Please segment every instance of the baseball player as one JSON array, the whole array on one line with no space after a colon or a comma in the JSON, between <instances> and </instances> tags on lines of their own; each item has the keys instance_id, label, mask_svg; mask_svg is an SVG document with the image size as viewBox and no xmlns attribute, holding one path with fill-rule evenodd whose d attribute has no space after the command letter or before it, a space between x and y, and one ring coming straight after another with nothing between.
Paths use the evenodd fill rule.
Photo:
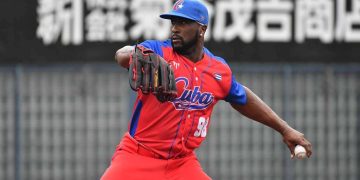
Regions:
<instances>
[{"instance_id":1,"label":"baseball player","mask_svg":"<svg viewBox=\"0 0 360 180\"><path fill-rule=\"evenodd\" d=\"M118 64L129 70L129 80L131 88L137 91L137 98L135 102L133 112L128 131L123 137L116 149L110 165L102 176L101 180L112 180L116 179L137 180L149 179L160 180L202 180L211 179L202 169L196 156L194 150L199 147L206 137L211 120L211 113L216 103L221 100L229 102L234 109L249 118L259 122L272 128L281 134L292 155L294 155L294 146L299 145L305 146L308 158L312 154L311 145L304 135L292 128L249 89L235 80L230 68L224 59L213 54L204 47L204 37L207 27L209 18L207 9L202 3L196 0L178 0L169 13L161 14L160 18L171 20L171 38L165 41L149 40L133 46L125 46L117 51L115 57Z\"/></svg>"}]
</instances>

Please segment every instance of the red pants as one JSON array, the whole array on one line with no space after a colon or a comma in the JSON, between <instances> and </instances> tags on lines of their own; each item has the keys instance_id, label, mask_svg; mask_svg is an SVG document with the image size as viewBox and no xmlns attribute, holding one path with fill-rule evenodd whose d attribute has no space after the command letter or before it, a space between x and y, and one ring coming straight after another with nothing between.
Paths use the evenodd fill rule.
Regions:
<instances>
[{"instance_id":1,"label":"red pants","mask_svg":"<svg viewBox=\"0 0 360 180\"><path fill-rule=\"evenodd\" d=\"M202 169L194 153L185 157L174 159L159 159L150 152L135 142L128 142L124 143L122 142L118 147L113 155L111 163L101 178L101 180L170 180L207 180L211 179Z\"/></svg>"}]
</instances>

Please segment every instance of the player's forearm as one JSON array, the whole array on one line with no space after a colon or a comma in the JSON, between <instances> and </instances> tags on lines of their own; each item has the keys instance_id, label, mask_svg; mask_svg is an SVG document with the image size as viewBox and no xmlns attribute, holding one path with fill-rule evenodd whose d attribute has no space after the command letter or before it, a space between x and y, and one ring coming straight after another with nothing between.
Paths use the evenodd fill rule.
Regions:
<instances>
[{"instance_id":1,"label":"player's forearm","mask_svg":"<svg viewBox=\"0 0 360 180\"><path fill-rule=\"evenodd\" d=\"M246 92L247 98L247 102L245 105L231 104L233 108L245 116L256 121L266 125L272 128L282 134L286 131L290 129L291 127L283 120L267 105L254 93L249 89L246 87L244 87Z\"/></svg>"},{"instance_id":2,"label":"player's forearm","mask_svg":"<svg viewBox=\"0 0 360 180\"><path fill-rule=\"evenodd\" d=\"M125 68L129 68L130 55L133 49L134 49L133 46L124 46L124 47L118 50L117 51L115 55L115 59L118 64Z\"/></svg>"}]
</instances>

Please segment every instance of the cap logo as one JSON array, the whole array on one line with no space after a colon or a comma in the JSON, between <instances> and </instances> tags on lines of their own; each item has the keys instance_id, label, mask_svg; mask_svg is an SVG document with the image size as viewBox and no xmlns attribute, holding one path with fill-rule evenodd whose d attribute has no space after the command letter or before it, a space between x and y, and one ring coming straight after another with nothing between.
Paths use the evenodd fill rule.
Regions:
<instances>
[{"instance_id":1,"label":"cap logo","mask_svg":"<svg viewBox=\"0 0 360 180\"><path fill-rule=\"evenodd\" d=\"M174 10L181 9L183 6L183 1L185 0L179 0L174 4L173 9Z\"/></svg>"}]
</instances>

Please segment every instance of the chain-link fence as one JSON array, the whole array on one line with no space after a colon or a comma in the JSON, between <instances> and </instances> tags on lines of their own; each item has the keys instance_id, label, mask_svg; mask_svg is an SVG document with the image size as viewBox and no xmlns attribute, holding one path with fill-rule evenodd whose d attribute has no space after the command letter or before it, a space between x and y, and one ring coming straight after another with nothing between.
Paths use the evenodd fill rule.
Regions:
<instances>
[{"instance_id":1,"label":"chain-link fence","mask_svg":"<svg viewBox=\"0 0 360 180\"><path fill-rule=\"evenodd\" d=\"M281 179L286 180L359 180L359 158L360 100L360 65L256 65L232 64L233 71L238 80L255 92L292 126L303 132L313 145L314 153L311 159L300 161L290 159L290 154L283 143L281 137L271 129L243 117L224 102L220 102L215 108L207 139L197 153L205 171L215 180L277 180ZM0 179L53 180L81 180L98 179L109 164L111 156L122 135L126 131L134 97L128 85L126 71L112 64L78 64L76 65L52 65L40 67L28 66L0 67Z\"/></svg>"}]
</instances>

